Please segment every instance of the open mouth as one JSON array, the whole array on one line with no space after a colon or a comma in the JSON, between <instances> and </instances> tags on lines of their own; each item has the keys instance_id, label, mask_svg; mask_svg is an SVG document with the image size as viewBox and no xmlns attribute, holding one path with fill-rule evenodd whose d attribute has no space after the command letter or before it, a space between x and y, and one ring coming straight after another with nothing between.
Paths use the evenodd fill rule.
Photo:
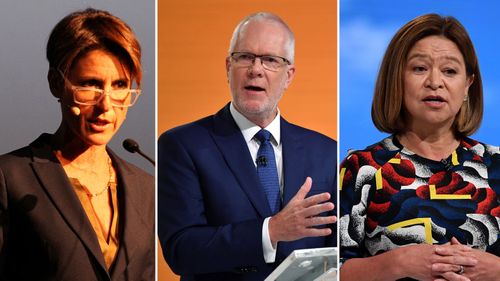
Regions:
<instances>
[{"instance_id":1,"label":"open mouth","mask_svg":"<svg viewBox=\"0 0 500 281\"><path fill-rule=\"evenodd\" d=\"M91 128L95 131L104 131L111 123L111 122L104 120L89 120L89 124Z\"/></svg>"},{"instance_id":2,"label":"open mouth","mask_svg":"<svg viewBox=\"0 0 500 281\"><path fill-rule=\"evenodd\" d=\"M439 96L428 96L423 99L424 102L441 103L446 102L446 100Z\"/></svg>"},{"instance_id":3,"label":"open mouth","mask_svg":"<svg viewBox=\"0 0 500 281\"><path fill-rule=\"evenodd\" d=\"M246 90L259 92L261 91L265 91L265 89L261 87L257 86L246 86L244 87Z\"/></svg>"}]
</instances>

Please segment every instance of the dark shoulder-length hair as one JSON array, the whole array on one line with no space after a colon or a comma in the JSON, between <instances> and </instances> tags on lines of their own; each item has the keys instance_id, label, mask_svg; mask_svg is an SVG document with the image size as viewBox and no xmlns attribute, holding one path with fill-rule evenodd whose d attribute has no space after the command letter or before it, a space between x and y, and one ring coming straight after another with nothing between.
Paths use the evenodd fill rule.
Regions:
<instances>
[{"instance_id":1,"label":"dark shoulder-length hair","mask_svg":"<svg viewBox=\"0 0 500 281\"><path fill-rule=\"evenodd\" d=\"M473 77L473 81L469 88L468 99L461 107L455 119L453 126L454 133L459 138L470 135L478 129L481 123L483 111L483 100L482 83L478 61L473 44L467 32L458 20L450 16L445 17L435 14L427 14L418 17L405 24L393 37L385 53L379 72L375 88L371 111L372 119L378 130L392 134L404 132L405 128L403 96L404 92L404 73L408 54L416 42L428 36L436 35L445 37L455 43L464 58L467 77Z\"/></svg>"},{"instance_id":2,"label":"dark shoulder-length hair","mask_svg":"<svg viewBox=\"0 0 500 281\"><path fill-rule=\"evenodd\" d=\"M59 70L65 74L69 72L74 63L81 57L91 50L100 49L108 51L115 55L127 64L131 77L131 81L135 81L139 88L142 79L141 50L140 44L132 30L124 21L106 11L89 8L88 9L71 13L62 19L54 28L51 33L47 44L46 55L49 62L49 77L50 71Z\"/></svg>"}]
</instances>

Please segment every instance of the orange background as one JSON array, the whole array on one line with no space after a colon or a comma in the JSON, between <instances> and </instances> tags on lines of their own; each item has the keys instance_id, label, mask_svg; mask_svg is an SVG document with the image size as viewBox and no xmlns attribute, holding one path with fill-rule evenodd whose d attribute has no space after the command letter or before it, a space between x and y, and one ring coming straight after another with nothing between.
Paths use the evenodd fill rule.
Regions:
<instances>
[{"instance_id":1,"label":"orange background","mask_svg":"<svg viewBox=\"0 0 500 281\"><path fill-rule=\"evenodd\" d=\"M196 0L172 1L158 0L158 134L173 127L196 120L215 113L231 99L225 69L225 59L233 30L240 20L252 13L259 11L267 11L279 15L290 26L296 37L295 58L296 71L294 80L279 104L282 115L290 122L318 131L337 140L337 1L327 0L308 1L304 0L257 0L249 1L227 0ZM163 259L161 248L158 246L158 280L163 281L179 280L170 270Z\"/></svg>"}]
</instances>

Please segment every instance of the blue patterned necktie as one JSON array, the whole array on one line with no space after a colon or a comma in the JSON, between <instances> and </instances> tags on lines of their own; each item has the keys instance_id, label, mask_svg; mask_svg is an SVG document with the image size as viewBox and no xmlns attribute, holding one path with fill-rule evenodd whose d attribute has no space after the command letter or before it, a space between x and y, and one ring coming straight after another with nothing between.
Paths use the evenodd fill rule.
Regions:
<instances>
[{"instance_id":1,"label":"blue patterned necktie","mask_svg":"<svg viewBox=\"0 0 500 281\"><path fill-rule=\"evenodd\" d=\"M273 147L270 141L271 133L265 129L261 129L254 137L261 143L257 155L256 161L257 167L257 171L260 181L265 193L271 210L274 215L280 208L280 192L277 168Z\"/></svg>"}]
</instances>

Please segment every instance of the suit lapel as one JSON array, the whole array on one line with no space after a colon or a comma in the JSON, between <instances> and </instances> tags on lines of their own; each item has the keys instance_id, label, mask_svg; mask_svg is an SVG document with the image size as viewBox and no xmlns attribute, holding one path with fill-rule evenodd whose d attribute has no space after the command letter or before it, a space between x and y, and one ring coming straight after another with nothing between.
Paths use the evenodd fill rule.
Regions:
<instances>
[{"instance_id":1,"label":"suit lapel","mask_svg":"<svg viewBox=\"0 0 500 281\"><path fill-rule=\"evenodd\" d=\"M303 174L304 166L305 150L302 143L299 139L299 136L294 133L293 128L287 121L281 118L281 125L280 123L282 147L283 163L284 184L283 199L283 207L293 198L302 185L305 180L306 175Z\"/></svg>"},{"instance_id":2,"label":"suit lapel","mask_svg":"<svg viewBox=\"0 0 500 281\"><path fill-rule=\"evenodd\" d=\"M142 192L140 188L141 184L140 180L134 172L126 166L127 165L108 148L108 152L114 164L116 170L119 177L118 182L118 191L120 215L118 223L121 230L120 233L122 236L115 262L112 268L112 276L116 277L121 275L125 270L132 259L138 243L137 242L151 236L150 229L144 219L151 216L144 214L144 202L137 202L138 198L143 198L136 193ZM149 226L152 225L150 221Z\"/></svg>"},{"instance_id":3,"label":"suit lapel","mask_svg":"<svg viewBox=\"0 0 500 281\"><path fill-rule=\"evenodd\" d=\"M295 195L302 185L307 175L304 174L305 169L304 168L305 150L298 134L294 133L294 127L282 118L280 123L283 161L283 173L284 181L283 200L282 207L286 206ZM289 252L290 253L296 246L296 242L280 242L278 245L276 260L279 261L283 260Z\"/></svg>"},{"instance_id":4,"label":"suit lapel","mask_svg":"<svg viewBox=\"0 0 500 281\"><path fill-rule=\"evenodd\" d=\"M246 194L259 214L263 217L267 217L272 215L271 211L257 175L255 165L254 165L247 146L239 128L230 114L229 105L227 105L214 116L214 126L212 135L217 146L227 163L227 165L234 175L240 186Z\"/></svg>"},{"instance_id":5,"label":"suit lapel","mask_svg":"<svg viewBox=\"0 0 500 281\"><path fill-rule=\"evenodd\" d=\"M106 271L105 262L95 233L80 202L71 185L64 170L48 145L48 135L43 135L30 145L33 155L33 161L31 164L34 171L38 177L42 186L61 215L75 234L82 242L92 254L104 271Z\"/></svg>"}]
</instances>

